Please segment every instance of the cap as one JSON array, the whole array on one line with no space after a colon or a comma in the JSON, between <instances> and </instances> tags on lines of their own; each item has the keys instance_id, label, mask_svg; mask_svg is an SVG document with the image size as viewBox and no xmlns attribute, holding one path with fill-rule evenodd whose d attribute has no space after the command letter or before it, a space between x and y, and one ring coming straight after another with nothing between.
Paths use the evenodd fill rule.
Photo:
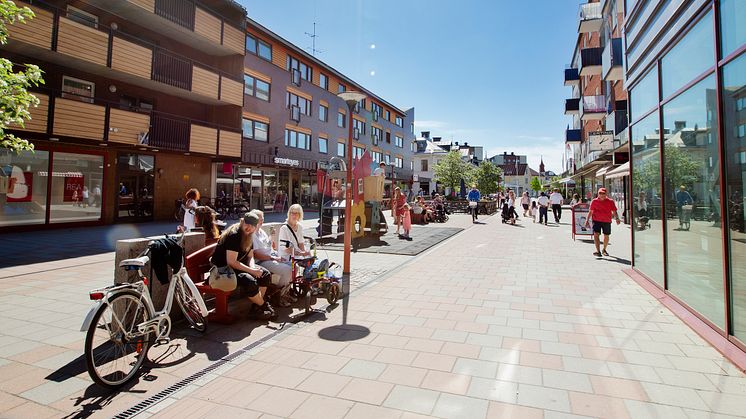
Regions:
<instances>
[{"instance_id":1,"label":"cap","mask_svg":"<svg viewBox=\"0 0 746 419\"><path fill-rule=\"evenodd\" d=\"M598 193L602 193L606 194L607 193L607 189L605 188L600 188L598 191Z\"/></svg>"},{"instance_id":2,"label":"cap","mask_svg":"<svg viewBox=\"0 0 746 419\"><path fill-rule=\"evenodd\" d=\"M244 223L247 224L254 226L257 226L259 222L259 218L257 214L252 212L248 212L244 214L243 219Z\"/></svg>"}]
</instances>

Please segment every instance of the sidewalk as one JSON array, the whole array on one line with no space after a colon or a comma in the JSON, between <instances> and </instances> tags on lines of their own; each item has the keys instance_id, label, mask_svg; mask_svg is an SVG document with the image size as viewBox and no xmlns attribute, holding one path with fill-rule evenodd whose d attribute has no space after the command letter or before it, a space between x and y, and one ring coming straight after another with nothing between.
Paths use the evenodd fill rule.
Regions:
<instances>
[{"instance_id":1,"label":"sidewalk","mask_svg":"<svg viewBox=\"0 0 746 419\"><path fill-rule=\"evenodd\" d=\"M411 418L427 416L472 418L489 417L543 418L592 417L635 418L673 417L742 417L746 403L746 376L621 271L629 261L628 227L614 226L609 258L595 259L591 243L570 240L569 225L543 226L523 220L517 227L502 224L493 216L422 255L352 295L347 304L348 314L344 324L341 310L334 310L324 318L304 327L293 328L236 357L141 412L137 417L240 417Z\"/></svg>"}]
</instances>

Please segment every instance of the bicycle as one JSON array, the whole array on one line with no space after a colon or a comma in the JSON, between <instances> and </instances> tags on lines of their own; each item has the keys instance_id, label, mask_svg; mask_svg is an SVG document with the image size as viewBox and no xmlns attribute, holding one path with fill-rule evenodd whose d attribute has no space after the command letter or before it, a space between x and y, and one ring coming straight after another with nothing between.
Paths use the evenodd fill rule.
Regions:
<instances>
[{"instance_id":1,"label":"bicycle","mask_svg":"<svg viewBox=\"0 0 746 419\"><path fill-rule=\"evenodd\" d=\"M476 223L477 219L478 209L478 202L476 201L469 201L468 206L469 204L469 209L471 214L473 223Z\"/></svg>"},{"instance_id":2,"label":"bicycle","mask_svg":"<svg viewBox=\"0 0 746 419\"><path fill-rule=\"evenodd\" d=\"M80 330L86 332L84 351L88 373L96 384L109 389L119 388L134 378L147 356L148 349L153 342L156 346L170 343L171 320L169 314L175 298L189 324L197 331L202 332L206 331L208 310L202 297L185 269L183 251L181 268L171 276L165 302L161 311L155 311L148 287L150 281L142 274L142 268L150 261L151 242L146 250L135 258L123 260L118 265L128 271L136 270L139 278L138 282L117 284L89 292L90 299L96 302L89 309ZM178 238L178 245L183 247L184 233Z\"/></svg>"}]
</instances>

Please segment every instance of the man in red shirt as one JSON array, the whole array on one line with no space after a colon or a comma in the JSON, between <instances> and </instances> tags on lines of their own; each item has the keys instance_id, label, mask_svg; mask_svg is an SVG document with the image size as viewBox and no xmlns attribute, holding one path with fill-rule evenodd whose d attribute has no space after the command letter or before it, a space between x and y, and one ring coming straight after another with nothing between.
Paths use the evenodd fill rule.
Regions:
<instances>
[{"instance_id":1,"label":"man in red shirt","mask_svg":"<svg viewBox=\"0 0 746 419\"><path fill-rule=\"evenodd\" d=\"M592 200L588 217L585 224L589 225L589 220L593 221L594 240L596 251L593 255L599 257L604 256L608 256L607 248L610 234L611 234L611 222L613 216L618 226L620 223L620 219L617 213L617 208L613 200L608 199L606 187L598 189L598 196ZM602 231L604 235L603 250L599 248L600 244L599 236Z\"/></svg>"}]
</instances>

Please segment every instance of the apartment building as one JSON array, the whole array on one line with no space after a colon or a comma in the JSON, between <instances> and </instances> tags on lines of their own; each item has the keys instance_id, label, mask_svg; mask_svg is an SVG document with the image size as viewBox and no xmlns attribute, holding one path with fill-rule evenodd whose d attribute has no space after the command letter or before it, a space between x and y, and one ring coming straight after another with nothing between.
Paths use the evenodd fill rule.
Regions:
<instances>
[{"instance_id":1,"label":"apartment building","mask_svg":"<svg viewBox=\"0 0 746 419\"><path fill-rule=\"evenodd\" d=\"M626 58L626 81L629 87L631 120L631 192L635 198L632 213L634 221L632 263L641 280L664 293L671 304L690 311L694 316L680 316L727 356L742 356L746 349L746 234L744 230L744 186L746 182L746 31L746 3L739 0L717 0L671 1L627 0L625 28Z\"/></svg>"},{"instance_id":2,"label":"apartment building","mask_svg":"<svg viewBox=\"0 0 746 419\"><path fill-rule=\"evenodd\" d=\"M624 50L623 46L624 0L590 0L579 7L578 22L578 36L571 63L565 70L564 83L572 89L571 97L565 102L565 114L573 117L565 134L566 147L565 160L568 166L563 169L567 175L562 181L566 184L574 183L579 194L587 199L591 198L601 186L611 189L611 196L620 208L630 208L627 193L629 179L628 160L629 152L628 117L627 113L628 105L623 66Z\"/></svg>"},{"instance_id":3,"label":"apartment building","mask_svg":"<svg viewBox=\"0 0 746 419\"><path fill-rule=\"evenodd\" d=\"M349 112L346 103L336 94L347 91L359 91L367 96L353 111L353 158L360 158L367 149L374 162L385 162L388 166L386 188L390 187L391 179L405 190L412 189L413 173L414 108L404 110L392 104L252 19L248 19L244 65L244 106L242 112L242 164L232 167L227 165L216 167L218 186L224 190L232 186L235 195L240 194L255 208L262 208L266 211L285 211L290 204L299 203L305 208L318 210L317 168L323 169L333 157L345 158L348 134Z\"/></svg>"},{"instance_id":4,"label":"apartment building","mask_svg":"<svg viewBox=\"0 0 746 419\"><path fill-rule=\"evenodd\" d=\"M32 9L36 16L26 24L10 25L10 41L0 52L13 62L38 64L44 72L45 85L33 89L41 104L31 110L32 119L23 127L15 127L16 134L33 142L36 151L17 154L0 149L0 231L37 226L85 225L169 218L174 210L174 199L193 186L209 197L211 190L211 166L217 162L237 162L241 160L245 10L230 0L177 1L137 0L34 1L17 3Z\"/></svg>"},{"instance_id":5,"label":"apartment building","mask_svg":"<svg viewBox=\"0 0 746 419\"><path fill-rule=\"evenodd\" d=\"M526 191L531 192L530 184L532 177L530 168L527 163L527 155L517 155L513 152L509 153L505 152L502 154L498 154L487 159L500 168L503 172L502 183L505 188L513 190L519 195Z\"/></svg>"},{"instance_id":6,"label":"apartment building","mask_svg":"<svg viewBox=\"0 0 746 419\"><path fill-rule=\"evenodd\" d=\"M413 188L414 192L419 194L421 190L423 195L431 196L438 192L443 192L443 188L438 188L437 178L435 174L435 166L447 155L448 151L436 144L441 141L441 137L436 137L430 138L430 132L424 130L420 137L415 140L415 152L413 157L414 163L414 176L415 180Z\"/></svg>"}]
</instances>

